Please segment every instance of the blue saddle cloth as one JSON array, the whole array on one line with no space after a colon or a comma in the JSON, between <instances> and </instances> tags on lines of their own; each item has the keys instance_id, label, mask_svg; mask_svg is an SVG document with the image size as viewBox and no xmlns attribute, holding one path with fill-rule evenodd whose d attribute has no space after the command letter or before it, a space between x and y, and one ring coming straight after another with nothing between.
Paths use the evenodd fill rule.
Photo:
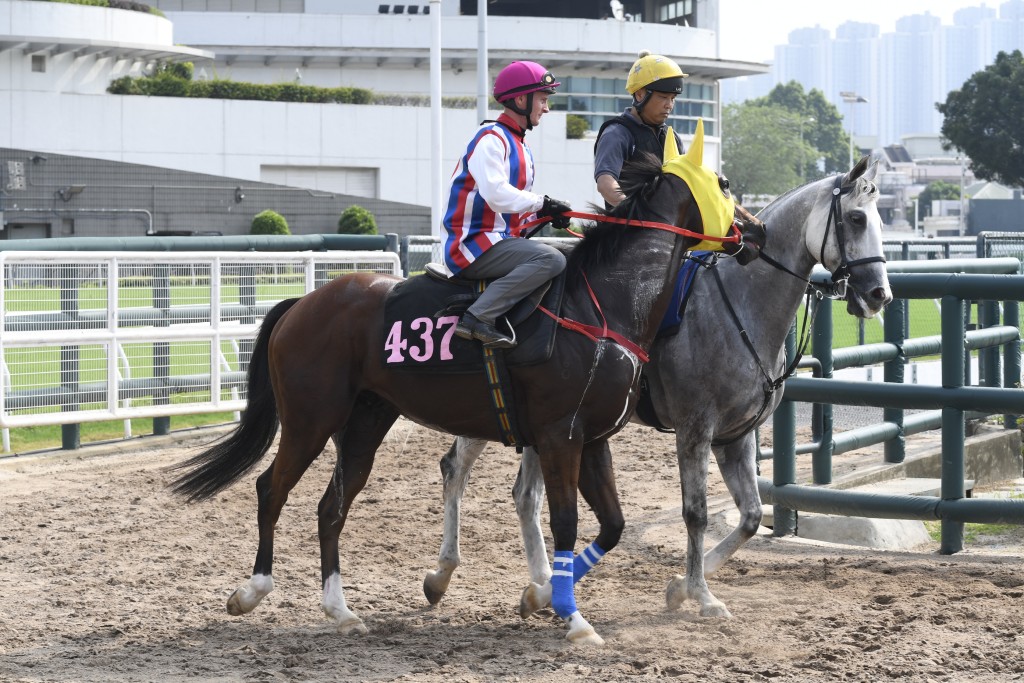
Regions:
<instances>
[{"instance_id":1,"label":"blue saddle cloth","mask_svg":"<svg viewBox=\"0 0 1024 683\"><path fill-rule=\"evenodd\" d=\"M684 310L691 291L692 285L698 270L713 261L715 257L714 252L708 251L691 252L690 257L683 262L676 280L673 296L668 309L659 327L657 336L670 336L678 332L678 328L682 321Z\"/></svg>"}]
</instances>

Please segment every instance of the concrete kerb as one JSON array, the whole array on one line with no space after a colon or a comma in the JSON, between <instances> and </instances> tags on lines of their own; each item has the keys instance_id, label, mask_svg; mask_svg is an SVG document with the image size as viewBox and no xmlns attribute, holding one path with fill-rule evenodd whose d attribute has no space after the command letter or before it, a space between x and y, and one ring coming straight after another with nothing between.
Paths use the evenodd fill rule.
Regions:
<instances>
[{"instance_id":1,"label":"concrete kerb","mask_svg":"<svg viewBox=\"0 0 1024 683\"><path fill-rule=\"evenodd\" d=\"M50 449L19 454L13 454L0 457L0 469L4 470L15 471L27 463L45 460L55 461L64 460L76 460L134 453L144 457L145 452L173 448L200 448L221 438L236 427L236 422L226 424L192 428L174 431L166 435L142 435L124 439L85 444L74 450Z\"/></svg>"}]
</instances>

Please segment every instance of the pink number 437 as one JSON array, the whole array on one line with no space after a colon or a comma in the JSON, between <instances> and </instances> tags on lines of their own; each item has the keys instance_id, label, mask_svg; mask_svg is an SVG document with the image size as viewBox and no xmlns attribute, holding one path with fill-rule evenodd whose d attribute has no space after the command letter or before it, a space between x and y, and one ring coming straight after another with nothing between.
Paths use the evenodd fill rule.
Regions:
<instances>
[{"instance_id":1,"label":"pink number 437","mask_svg":"<svg viewBox=\"0 0 1024 683\"><path fill-rule=\"evenodd\" d=\"M439 347L439 361L453 360L453 356L450 349L451 340L458 320L458 316L444 316L436 319L428 317L417 318L409 323L409 339L405 337L403 320L396 321L392 326L385 341L384 347L389 353L386 363L402 363L406 360L405 351L413 361L422 362L432 360L435 349L434 332L442 334Z\"/></svg>"}]
</instances>

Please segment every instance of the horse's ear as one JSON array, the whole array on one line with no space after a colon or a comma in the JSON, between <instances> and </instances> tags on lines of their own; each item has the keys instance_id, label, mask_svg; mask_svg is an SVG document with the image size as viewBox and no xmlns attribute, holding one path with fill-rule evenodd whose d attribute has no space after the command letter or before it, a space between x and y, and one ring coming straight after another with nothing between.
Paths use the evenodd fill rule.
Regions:
<instances>
[{"instance_id":1,"label":"horse's ear","mask_svg":"<svg viewBox=\"0 0 1024 683\"><path fill-rule=\"evenodd\" d=\"M680 155L676 141L676 137L673 128L669 127L666 132L663 156L663 164L668 162L676 158Z\"/></svg>"},{"instance_id":2,"label":"horse's ear","mask_svg":"<svg viewBox=\"0 0 1024 683\"><path fill-rule=\"evenodd\" d=\"M698 167L703 165L704 134L703 119L698 119L693 141L692 142L685 156L692 163Z\"/></svg>"},{"instance_id":3,"label":"horse's ear","mask_svg":"<svg viewBox=\"0 0 1024 683\"><path fill-rule=\"evenodd\" d=\"M861 158L847 174L843 181L843 185L848 185L863 177L867 181L873 182L878 170L879 160L871 155L866 155Z\"/></svg>"}]
</instances>

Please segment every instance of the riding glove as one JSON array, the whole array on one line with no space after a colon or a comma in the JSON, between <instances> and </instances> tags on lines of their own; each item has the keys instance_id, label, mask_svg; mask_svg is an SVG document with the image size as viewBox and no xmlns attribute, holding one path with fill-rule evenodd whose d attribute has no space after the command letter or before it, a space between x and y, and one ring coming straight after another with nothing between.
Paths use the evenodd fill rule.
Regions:
<instances>
[{"instance_id":1,"label":"riding glove","mask_svg":"<svg viewBox=\"0 0 1024 683\"><path fill-rule=\"evenodd\" d=\"M569 227L570 223L570 218L561 214L571 211L571 206L564 202L545 195L542 207L537 212L538 218L550 218L552 226L557 229L565 229Z\"/></svg>"}]
</instances>

